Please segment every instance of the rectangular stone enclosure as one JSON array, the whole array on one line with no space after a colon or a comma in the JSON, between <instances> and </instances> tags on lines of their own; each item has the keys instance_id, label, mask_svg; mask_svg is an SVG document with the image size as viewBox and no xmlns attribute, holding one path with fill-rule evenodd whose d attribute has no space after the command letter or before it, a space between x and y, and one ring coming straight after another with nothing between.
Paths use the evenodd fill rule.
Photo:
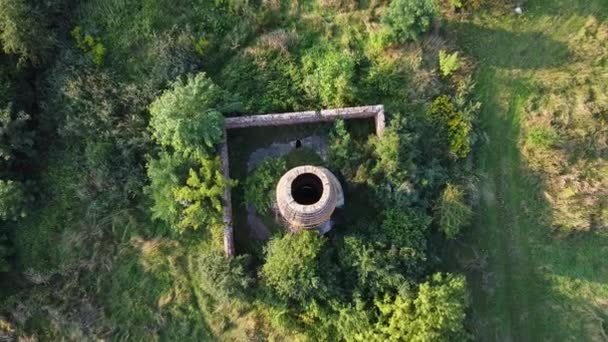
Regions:
<instances>
[{"instance_id":1,"label":"rectangular stone enclosure","mask_svg":"<svg viewBox=\"0 0 608 342\"><path fill-rule=\"evenodd\" d=\"M281 113L257 115L235 117L225 118L225 124L224 139L220 144L221 171L225 178L229 178L230 173L229 164L229 154L227 140L227 130L231 129L253 127L291 125L321 122L329 122L341 119L351 119L374 118L376 134L381 137L385 127L384 109L383 105L367 106L331 109L316 111L312 111ZM226 255L231 256L235 255L231 194L231 190L228 186L224 191L223 197L224 249Z\"/></svg>"}]
</instances>

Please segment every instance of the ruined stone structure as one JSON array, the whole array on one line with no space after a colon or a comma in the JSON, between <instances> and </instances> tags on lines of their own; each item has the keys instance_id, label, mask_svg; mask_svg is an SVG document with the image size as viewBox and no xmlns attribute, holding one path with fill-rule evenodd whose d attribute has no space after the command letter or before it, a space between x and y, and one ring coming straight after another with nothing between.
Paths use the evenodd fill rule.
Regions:
<instances>
[{"instance_id":1,"label":"ruined stone structure","mask_svg":"<svg viewBox=\"0 0 608 342\"><path fill-rule=\"evenodd\" d=\"M277 185L276 192L276 201L278 209L282 217L293 232L302 229L308 229L317 228L329 222L335 209L344 205L344 197L341 185L337 179L330 171L325 168L309 165L296 167L290 170L282 176Z\"/></svg>"},{"instance_id":2,"label":"ruined stone structure","mask_svg":"<svg viewBox=\"0 0 608 342\"><path fill-rule=\"evenodd\" d=\"M319 122L330 122L339 119L358 119L373 118L375 122L376 135L381 136L385 128L384 108L382 104L381 105L368 106L312 111L244 116L230 118L226 118L225 125L225 130L251 127L288 125ZM223 197L223 204L224 212L223 216L224 228L224 251L227 256L231 256L235 255L233 225L231 196L230 189L227 188L224 192ZM219 146L221 162L222 173L225 178L229 178L229 158L227 140L227 131L225 131L224 140Z\"/></svg>"}]
</instances>

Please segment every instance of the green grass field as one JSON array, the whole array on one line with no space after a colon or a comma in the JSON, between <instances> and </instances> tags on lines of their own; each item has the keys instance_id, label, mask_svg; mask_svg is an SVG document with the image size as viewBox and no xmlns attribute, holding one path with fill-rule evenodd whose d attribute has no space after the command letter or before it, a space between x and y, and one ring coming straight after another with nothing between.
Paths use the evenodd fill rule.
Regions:
<instances>
[{"instance_id":1,"label":"green grass field","mask_svg":"<svg viewBox=\"0 0 608 342\"><path fill-rule=\"evenodd\" d=\"M462 245L455 249L459 267L469 275L472 294L471 326L478 340L523 341L605 341L608 337L608 237L589 232L563 238L553 237L546 217L551 214L543 195L543 180L527 170L520 153L520 127L523 109L530 94L541 91L536 81L561 69L572 60L570 39L586 22L591 15L605 21L608 13L608 2L601 0L590 1L574 0L550 1L550 0L527 1L522 17L502 12L481 14L469 21L447 24L464 50L478 61L477 92L484 105L481 117L481 126L487 137L477 156L479 197L475 223Z\"/></svg>"}]
</instances>

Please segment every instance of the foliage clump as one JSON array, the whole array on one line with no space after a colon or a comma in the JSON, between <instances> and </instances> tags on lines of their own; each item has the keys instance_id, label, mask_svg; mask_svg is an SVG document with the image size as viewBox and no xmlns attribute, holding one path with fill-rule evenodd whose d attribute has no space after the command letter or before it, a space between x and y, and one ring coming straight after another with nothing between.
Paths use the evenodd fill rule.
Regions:
<instances>
[{"instance_id":1,"label":"foliage clump","mask_svg":"<svg viewBox=\"0 0 608 342\"><path fill-rule=\"evenodd\" d=\"M471 134L472 124L470 119L457 109L448 96L443 95L435 99L431 105L429 112L432 121L442 137L443 143L447 145L451 157L458 159L466 157L471 150Z\"/></svg>"},{"instance_id":2,"label":"foliage clump","mask_svg":"<svg viewBox=\"0 0 608 342\"><path fill-rule=\"evenodd\" d=\"M30 63L39 64L45 61L48 56L55 41L55 37L45 26L47 25L46 16L43 14L27 0L0 0L0 41L3 51L7 54L15 54L19 56L20 64Z\"/></svg>"},{"instance_id":3,"label":"foliage clump","mask_svg":"<svg viewBox=\"0 0 608 342\"><path fill-rule=\"evenodd\" d=\"M252 175L247 178L245 185L245 192L244 194L246 203L254 206L257 212L263 215L267 214L271 209L277 184L280 178L287 170L287 165L284 158L268 158L261 162Z\"/></svg>"},{"instance_id":4,"label":"foliage clump","mask_svg":"<svg viewBox=\"0 0 608 342\"><path fill-rule=\"evenodd\" d=\"M440 196L436 209L437 214L439 217L439 227L448 239L453 239L457 237L463 227L464 227L471 223L473 213L472 209L465 201L465 193L459 186L448 183Z\"/></svg>"},{"instance_id":5,"label":"foliage clump","mask_svg":"<svg viewBox=\"0 0 608 342\"><path fill-rule=\"evenodd\" d=\"M433 0L392 0L388 8L387 12L383 17L383 22L389 29L391 39L399 43L405 43L411 41L416 41L421 35L429 30L434 20L438 13L436 6Z\"/></svg>"},{"instance_id":6,"label":"foliage clump","mask_svg":"<svg viewBox=\"0 0 608 342\"><path fill-rule=\"evenodd\" d=\"M331 274L326 268L327 264L324 258L324 249L327 245L325 239L314 232L305 231L295 234L288 234L280 238L276 238L270 241L265 252L265 262L261 270L262 279L267 286L282 299L303 302L316 298L322 298L328 295L332 289L331 280Z\"/></svg>"},{"instance_id":7,"label":"foliage clump","mask_svg":"<svg viewBox=\"0 0 608 342\"><path fill-rule=\"evenodd\" d=\"M439 65L441 72L443 76L449 76L460 68L460 62L458 58L458 51L451 54L448 53L444 50L440 50L438 55L439 59Z\"/></svg>"},{"instance_id":8,"label":"foliage clump","mask_svg":"<svg viewBox=\"0 0 608 342\"><path fill-rule=\"evenodd\" d=\"M16 220L25 217L27 214L27 209L28 203L32 201L23 183L10 180L0 180L0 220Z\"/></svg>"},{"instance_id":9,"label":"foliage clump","mask_svg":"<svg viewBox=\"0 0 608 342\"><path fill-rule=\"evenodd\" d=\"M75 41L78 48L85 52L89 53L94 64L98 66L102 64L106 53L106 49L103 44L92 36L88 34L83 34L81 26L76 26L70 33L72 37Z\"/></svg>"}]
</instances>

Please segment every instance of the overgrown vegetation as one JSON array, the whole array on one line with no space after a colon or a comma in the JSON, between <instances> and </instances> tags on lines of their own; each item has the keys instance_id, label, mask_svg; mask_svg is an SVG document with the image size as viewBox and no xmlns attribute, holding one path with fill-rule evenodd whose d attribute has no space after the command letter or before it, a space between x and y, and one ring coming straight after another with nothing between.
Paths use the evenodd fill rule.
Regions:
<instances>
[{"instance_id":1,"label":"overgrown vegetation","mask_svg":"<svg viewBox=\"0 0 608 342\"><path fill-rule=\"evenodd\" d=\"M534 54L549 59L529 65L509 64L531 51L485 51L461 36L492 42L512 35L525 39L526 33L476 27L497 7L490 1L393 0L389 1L200 1L195 3L164 1L0 1L0 272L9 279L0 286L0 339L79 340L421 340L462 340L496 338L479 327L478 277L470 274L488 263L482 254L465 266L466 281L444 252L468 243L472 224L479 234L473 202L502 203L483 186L486 174L474 174L472 152L489 140L476 123L480 105L476 95L503 91L488 81L503 71L488 76L488 63L533 77L517 108L522 112L522 134L518 137L525 165L542 177L551 209L540 213L557 233L604 232L607 220L605 145L605 16L582 17L566 40L570 50L566 55L537 35L541 49ZM338 176L345 190L345 207L336 214L333 231L323 236L312 230L294 235L283 228L269 230L270 239L252 247L237 243L238 257L226 258L222 251L222 194L228 186L240 194L234 210L252 205L265 222L274 220L272 201L277 180L290 167L308 163L327 166ZM384 103L388 126L381 138L370 134L369 125L341 120L314 133L327 144L326 152L300 147L278 158L268 158L252 169L234 171L239 179L226 179L221 175L217 144L223 141L225 116ZM261 136L230 152L241 158L257 144L270 145L275 136ZM486 222L487 230L516 231L517 225L503 225L498 219ZM486 119L482 128L491 134L512 129ZM600 276L584 286L597 286L600 300L605 293ZM499 112L495 98L482 96L487 109ZM601 301L593 308L583 307L601 318L605 311ZM526 253L514 248L501 257L516 259ZM567 56L577 60L566 72L559 68ZM247 228L235 221L236 235L247 237ZM517 173L490 169L506 179ZM484 239L493 243L504 240L502 235ZM467 291L467 281L472 279L473 297ZM285 139L289 130L272 133ZM234 129L228 139L245 133ZM517 53L514 61L500 59Z\"/></svg>"}]
</instances>

